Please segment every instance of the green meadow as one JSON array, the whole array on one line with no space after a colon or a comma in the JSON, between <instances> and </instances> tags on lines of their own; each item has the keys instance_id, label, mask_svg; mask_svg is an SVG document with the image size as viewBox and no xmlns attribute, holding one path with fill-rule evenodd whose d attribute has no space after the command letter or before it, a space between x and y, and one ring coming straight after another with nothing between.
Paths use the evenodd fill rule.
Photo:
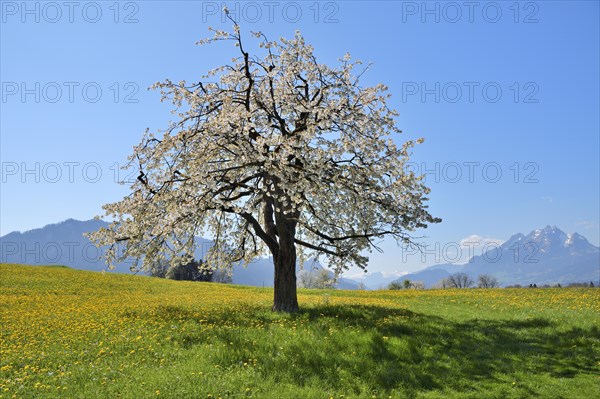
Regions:
<instances>
[{"instance_id":1,"label":"green meadow","mask_svg":"<svg viewBox=\"0 0 600 399\"><path fill-rule=\"evenodd\" d=\"M300 312L293 314L271 313L272 290L212 283L181 282L138 276L88 272L62 267L47 267L1 264L0 269L0 306L1 324L0 347L0 398L387 398L600 398L600 289L589 288L423 290L375 291L299 290Z\"/></svg>"}]
</instances>

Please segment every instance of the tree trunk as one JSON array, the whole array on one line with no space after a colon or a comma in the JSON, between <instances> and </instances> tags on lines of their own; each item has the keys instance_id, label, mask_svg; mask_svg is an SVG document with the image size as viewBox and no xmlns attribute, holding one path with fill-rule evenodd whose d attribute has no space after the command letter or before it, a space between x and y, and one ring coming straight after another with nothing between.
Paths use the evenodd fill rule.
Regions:
<instances>
[{"instance_id":1,"label":"tree trunk","mask_svg":"<svg viewBox=\"0 0 600 399\"><path fill-rule=\"evenodd\" d=\"M295 233L295 223L276 216L279 241L279 248L278 252L274 257L274 267L275 271L274 284L274 298L273 311L294 312L299 310L297 298L296 273L296 262Z\"/></svg>"}]
</instances>

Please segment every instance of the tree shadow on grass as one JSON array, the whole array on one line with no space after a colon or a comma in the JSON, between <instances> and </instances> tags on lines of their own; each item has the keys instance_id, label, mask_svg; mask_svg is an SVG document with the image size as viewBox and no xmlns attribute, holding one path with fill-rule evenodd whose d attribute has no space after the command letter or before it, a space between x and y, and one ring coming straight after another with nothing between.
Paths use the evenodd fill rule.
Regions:
<instances>
[{"instance_id":1,"label":"tree shadow on grass","mask_svg":"<svg viewBox=\"0 0 600 399\"><path fill-rule=\"evenodd\" d=\"M599 371L597 346L600 336L598 328L565 327L544 318L502 320L486 319L474 319L462 322L412 312L408 310L374 306L342 305L324 305L305 309L294 315L274 315L259 309L241 314L233 312L213 314L214 321L230 327L212 329L209 335L191 332L179 337L181 343L188 347L218 340L230 344L230 349L220 352L214 360L224 367L234 368L249 359L256 359L265 378L300 385L316 383L335 389L353 389L357 395L366 389L379 392L401 391L410 397L419 391L446 389L461 391L475 389L480 382L499 382L498 378L519 374L572 378L579 374L597 375ZM194 321L193 313L171 309L169 314L178 320ZM534 387L521 387L527 395L535 396Z\"/></svg>"}]
</instances>

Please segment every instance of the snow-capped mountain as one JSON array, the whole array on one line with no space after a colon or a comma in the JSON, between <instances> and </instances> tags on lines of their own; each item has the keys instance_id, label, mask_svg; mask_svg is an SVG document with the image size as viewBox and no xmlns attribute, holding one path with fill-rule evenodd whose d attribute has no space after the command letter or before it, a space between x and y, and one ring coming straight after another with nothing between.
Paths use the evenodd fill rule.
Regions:
<instances>
[{"instance_id":1,"label":"snow-capped mountain","mask_svg":"<svg viewBox=\"0 0 600 399\"><path fill-rule=\"evenodd\" d=\"M483 254L472 258L463 266L456 268L455 272L464 272L475 278L481 274L490 274L495 276L503 286L516 284L527 285L534 283L538 285L577 282L600 282L600 248L593 245L584 237L577 233L567 234L555 226L547 226L542 229L537 229L526 235L519 233L512 236L499 247L495 247ZM416 273L404 276L400 280L407 279L424 282L426 286L431 286L452 273L446 268L439 268L446 265L435 265Z\"/></svg>"}]
</instances>

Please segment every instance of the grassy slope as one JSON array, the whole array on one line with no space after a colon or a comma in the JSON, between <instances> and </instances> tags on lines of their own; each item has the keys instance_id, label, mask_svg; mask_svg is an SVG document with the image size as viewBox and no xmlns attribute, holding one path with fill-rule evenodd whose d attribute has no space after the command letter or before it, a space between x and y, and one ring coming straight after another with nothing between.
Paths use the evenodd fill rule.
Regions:
<instances>
[{"instance_id":1,"label":"grassy slope","mask_svg":"<svg viewBox=\"0 0 600 399\"><path fill-rule=\"evenodd\" d=\"M0 344L0 398L27 398L343 398L591 398L600 395L600 289L445 290L378 292L302 290L299 299L304 311L294 315L274 314L269 311L272 292L268 289L168 281L137 276L102 274L55 267L34 267L4 264L0 266L0 302L2 329Z\"/></svg>"}]
</instances>

